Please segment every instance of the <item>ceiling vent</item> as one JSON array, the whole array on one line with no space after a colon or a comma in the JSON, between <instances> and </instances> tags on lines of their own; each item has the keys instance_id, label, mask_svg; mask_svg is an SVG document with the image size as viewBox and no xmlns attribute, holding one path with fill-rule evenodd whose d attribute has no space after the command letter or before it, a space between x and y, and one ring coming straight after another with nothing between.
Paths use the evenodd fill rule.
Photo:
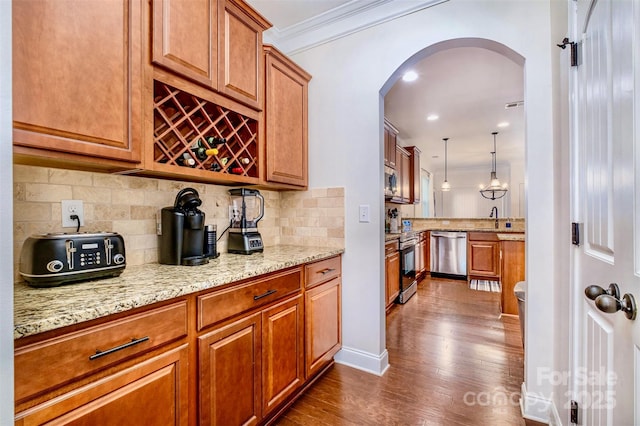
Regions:
<instances>
[{"instance_id":1,"label":"ceiling vent","mask_svg":"<svg viewBox=\"0 0 640 426\"><path fill-rule=\"evenodd\" d=\"M508 109L520 107L524 105L524 101L515 101L517 102L513 102L507 103L505 105L505 109Z\"/></svg>"}]
</instances>

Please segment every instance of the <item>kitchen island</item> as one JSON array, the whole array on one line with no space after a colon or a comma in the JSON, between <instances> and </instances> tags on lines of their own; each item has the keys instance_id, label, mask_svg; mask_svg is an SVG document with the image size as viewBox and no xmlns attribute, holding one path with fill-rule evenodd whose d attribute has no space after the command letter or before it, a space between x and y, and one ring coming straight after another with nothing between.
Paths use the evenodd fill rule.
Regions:
<instances>
[{"instance_id":1,"label":"kitchen island","mask_svg":"<svg viewBox=\"0 0 640 426\"><path fill-rule=\"evenodd\" d=\"M280 245L249 256L225 254L203 266L146 265L129 267L119 277L49 288L32 288L22 283L15 284L15 402L16 424L42 424L54 419L63 423L76 419L91 424L219 424L268 423L289 406L310 384L333 364L333 357L341 346L341 249Z\"/></svg>"}]
</instances>

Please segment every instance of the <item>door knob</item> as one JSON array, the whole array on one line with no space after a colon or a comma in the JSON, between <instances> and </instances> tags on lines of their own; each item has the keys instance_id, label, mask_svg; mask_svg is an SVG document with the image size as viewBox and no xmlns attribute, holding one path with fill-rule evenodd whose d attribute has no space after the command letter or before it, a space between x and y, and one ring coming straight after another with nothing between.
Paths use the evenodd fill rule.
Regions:
<instances>
[{"instance_id":1,"label":"door knob","mask_svg":"<svg viewBox=\"0 0 640 426\"><path fill-rule=\"evenodd\" d=\"M616 299L620 299L620 293L619 286L615 283L611 283L607 290L597 285L591 285L585 288L585 295L591 300L596 300L597 297L601 295L608 295L613 297Z\"/></svg>"},{"instance_id":2,"label":"door knob","mask_svg":"<svg viewBox=\"0 0 640 426\"><path fill-rule=\"evenodd\" d=\"M635 320L637 311L634 296L628 293L623 296L621 300L608 294L603 294L596 297L595 304L598 309L606 313L614 313L622 310L628 319Z\"/></svg>"}]
</instances>

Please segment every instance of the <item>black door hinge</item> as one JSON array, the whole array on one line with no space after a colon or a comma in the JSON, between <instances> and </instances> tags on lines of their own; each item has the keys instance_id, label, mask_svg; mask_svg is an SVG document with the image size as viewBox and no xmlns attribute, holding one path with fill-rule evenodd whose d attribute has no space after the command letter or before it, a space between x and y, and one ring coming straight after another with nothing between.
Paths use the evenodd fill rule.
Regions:
<instances>
[{"instance_id":1,"label":"black door hinge","mask_svg":"<svg viewBox=\"0 0 640 426\"><path fill-rule=\"evenodd\" d=\"M573 400L571 400L571 404L570 417L571 424L578 424L578 405L577 401Z\"/></svg>"},{"instance_id":2,"label":"black door hinge","mask_svg":"<svg viewBox=\"0 0 640 426\"><path fill-rule=\"evenodd\" d=\"M571 66L574 67L580 65L579 49L581 44L574 42L570 42L568 38L564 37L561 44L557 44L557 46L564 50L568 44L570 46L571 62Z\"/></svg>"}]
</instances>

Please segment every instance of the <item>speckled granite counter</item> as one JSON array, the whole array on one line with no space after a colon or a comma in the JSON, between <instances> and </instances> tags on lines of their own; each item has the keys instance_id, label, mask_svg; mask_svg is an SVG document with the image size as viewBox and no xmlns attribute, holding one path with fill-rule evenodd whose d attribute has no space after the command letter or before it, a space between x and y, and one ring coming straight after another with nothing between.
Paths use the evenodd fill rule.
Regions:
<instances>
[{"instance_id":1,"label":"speckled granite counter","mask_svg":"<svg viewBox=\"0 0 640 426\"><path fill-rule=\"evenodd\" d=\"M263 274L333 256L344 252L344 249L290 246L283 246L266 247L264 253L256 253L247 256L222 253L218 259L212 260L209 264L200 266L181 266L150 264L139 266L128 266L120 277L48 288L33 288L23 283L16 283L14 287L14 339L28 336L166 300Z\"/></svg>"},{"instance_id":2,"label":"speckled granite counter","mask_svg":"<svg viewBox=\"0 0 640 426\"><path fill-rule=\"evenodd\" d=\"M525 241L525 234L523 233L503 233L501 232L497 234L497 236L498 240L503 241Z\"/></svg>"}]
</instances>

